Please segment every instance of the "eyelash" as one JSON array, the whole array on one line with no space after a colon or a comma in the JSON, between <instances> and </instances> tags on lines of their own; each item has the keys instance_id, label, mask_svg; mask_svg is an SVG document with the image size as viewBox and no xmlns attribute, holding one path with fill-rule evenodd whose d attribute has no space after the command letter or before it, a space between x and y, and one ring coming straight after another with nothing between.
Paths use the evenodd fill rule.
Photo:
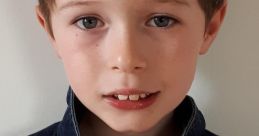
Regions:
<instances>
[{"instance_id":1,"label":"eyelash","mask_svg":"<svg viewBox=\"0 0 259 136\"><path fill-rule=\"evenodd\" d=\"M73 25L74 24L81 29L86 30L88 30L96 28L97 24L98 26L99 27L104 25L104 24L98 17L92 16L84 16L82 17L81 17L75 21L74 21ZM96 26L95 26L92 28L86 28L84 24L83 24L86 19L94 19L96 22L97 23Z\"/></svg>"},{"instance_id":2,"label":"eyelash","mask_svg":"<svg viewBox=\"0 0 259 136\"><path fill-rule=\"evenodd\" d=\"M147 21L146 25L152 27L163 28L163 29L171 27L179 23L180 22L176 19L172 17L164 15L158 15L154 16L150 19ZM73 24L74 24L79 28L83 30L87 30L96 29L98 27L104 26L104 24L98 17L92 16L84 16L77 19L76 20ZM157 26L157 21L170 21L165 24L162 25L167 25L165 26ZM94 23L96 23L96 25L94 24L93 26L88 27L83 23L93 23L94 20ZM90 21L91 18L93 20L91 20L92 22L88 22L86 21ZM84 22L85 21L87 22Z\"/></svg>"},{"instance_id":3,"label":"eyelash","mask_svg":"<svg viewBox=\"0 0 259 136\"><path fill-rule=\"evenodd\" d=\"M173 26L177 24L178 23L180 22L176 19L172 17L164 15L158 15L153 17L147 22L147 24L148 26L153 27L164 28L168 28ZM164 21L163 20L164 19L168 19L166 20L169 21L167 25L165 26L155 26L156 21L159 21L159 20L160 19L158 18L163 19L161 20L160 21ZM155 21L153 23L150 21ZM151 22L151 24L148 23Z\"/></svg>"}]
</instances>

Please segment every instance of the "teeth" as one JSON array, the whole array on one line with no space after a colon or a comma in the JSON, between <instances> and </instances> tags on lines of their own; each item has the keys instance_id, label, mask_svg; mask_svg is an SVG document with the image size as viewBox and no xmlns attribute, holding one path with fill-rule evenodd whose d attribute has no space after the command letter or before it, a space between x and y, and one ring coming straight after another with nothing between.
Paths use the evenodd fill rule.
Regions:
<instances>
[{"instance_id":1,"label":"teeth","mask_svg":"<svg viewBox=\"0 0 259 136\"><path fill-rule=\"evenodd\" d=\"M147 97L147 95L145 94L141 94L140 96L142 99Z\"/></svg>"},{"instance_id":2,"label":"teeth","mask_svg":"<svg viewBox=\"0 0 259 136\"><path fill-rule=\"evenodd\" d=\"M140 96L137 94L135 95L129 95L129 100L136 101L138 101Z\"/></svg>"},{"instance_id":3,"label":"teeth","mask_svg":"<svg viewBox=\"0 0 259 136\"><path fill-rule=\"evenodd\" d=\"M125 95L120 95L116 94L113 96L119 100L123 100L121 101L125 100L124 101L126 100L137 101L140 99L144 99L150 95L150 93L144 93L142 94Z\"/></svg>"},{"instance_id":4,"label":"teeth","mask_svg":"<svg viewBox=\"0 0 259 136\"><path fill-rule=\"evenodd\" d=\"M127 100L128 99L128 95L118 95L118 99L121 100Z\"/></svg>"}]
</instances>

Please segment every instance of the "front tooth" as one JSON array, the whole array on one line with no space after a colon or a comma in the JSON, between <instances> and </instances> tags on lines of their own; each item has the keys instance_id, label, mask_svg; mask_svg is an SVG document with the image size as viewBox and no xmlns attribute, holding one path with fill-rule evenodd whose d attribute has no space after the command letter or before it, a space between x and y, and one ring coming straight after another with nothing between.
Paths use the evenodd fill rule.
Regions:
<instances>
[{"instance_id":1,"label":"front tooth","mask_svg":"<svg viewBox=\"0 0 259 136\"><path fill-rule=\"evenodd\" d=\"M129 95L129 99L133 101L138 101L140 96L136 94L137 95Z\"/></svg>"},{"instance_id":2,"label":"front tooth","mask_svg":"<svg viewBox=\"0 0 259 136\"><path fill-rule=\"evenodd\" d=\"M118 99L121 100L127 100L128 99L128 95L118 95Z\"/></svg>"},{"instance_id":3,"label":"front tooth","mask_svg":"<svg viewBox=\"0 0 259 136\"><path fill-rule=\"evenodd\" d=\"M141 94L140 97L142 98L146 98L147 95L145 94Z\"/></svg>"}]
</instances>

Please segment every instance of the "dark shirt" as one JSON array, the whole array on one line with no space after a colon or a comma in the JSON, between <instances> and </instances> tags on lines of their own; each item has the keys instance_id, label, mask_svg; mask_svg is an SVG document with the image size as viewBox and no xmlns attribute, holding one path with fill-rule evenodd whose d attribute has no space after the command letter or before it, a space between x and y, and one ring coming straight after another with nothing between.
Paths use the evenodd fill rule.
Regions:
<instances>
[{"instance_id":1,"label":"dark shirt","mask_svg":"<svg viewBox=\"0 0 259 136\"><path fill-rule=\"evenodd\" d=\"M62 121L56 123L34 134L29 135L31 136L80 136L79 127L78 123L80 119L85 112L90 112L78 99L73 92L73 91L70 86L68 91L67 98L67 102L68 106ZM174 111L174 121L176 122L177 126L181 131L181 136L217 136L205 129L205 122L204 118L202 114L198 109L194 101L190 96L186 96L186 97L181 103Z\"/></svg>"}]
</instances>

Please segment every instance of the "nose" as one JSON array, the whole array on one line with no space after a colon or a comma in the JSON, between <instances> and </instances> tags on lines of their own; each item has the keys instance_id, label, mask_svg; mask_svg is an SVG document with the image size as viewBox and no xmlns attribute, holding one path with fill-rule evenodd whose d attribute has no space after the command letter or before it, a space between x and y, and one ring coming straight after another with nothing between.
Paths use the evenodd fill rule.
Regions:
<instances>
[{"instance_id":1,"label":"nose","mask_svg":"<svg viewBox=\"0 0 259 136\"><path fill-rule=\"evenodd\" d=\"M111 43L107 46L111 47L108 50L110 58L109 57L108 64L109 68L114 71L128 73L140 72L145 70L147 66L147 63L144 58L145 48L141 47L142 41L137 39L142 39L136 35L138 34L128 30L130 30L129 28L125 29L125 28L121 30L114 33L115 34L110 33L109 43Z\"/></svg>"},{"instance_id":2,"label":"nose","mask_svg":"<svg viewBox=\"0 0 259 136\"><path fill-rule=\"evenodd\" d=\"M127 73L131 73L135 72L142 71L146 68L146 63L144 61L140 60L140 58L133 53L129 51L125 52L117 52L117 54L113 59L111 62L110 68L115 71L123 72Z\"/></svg>"}]
</instances>

